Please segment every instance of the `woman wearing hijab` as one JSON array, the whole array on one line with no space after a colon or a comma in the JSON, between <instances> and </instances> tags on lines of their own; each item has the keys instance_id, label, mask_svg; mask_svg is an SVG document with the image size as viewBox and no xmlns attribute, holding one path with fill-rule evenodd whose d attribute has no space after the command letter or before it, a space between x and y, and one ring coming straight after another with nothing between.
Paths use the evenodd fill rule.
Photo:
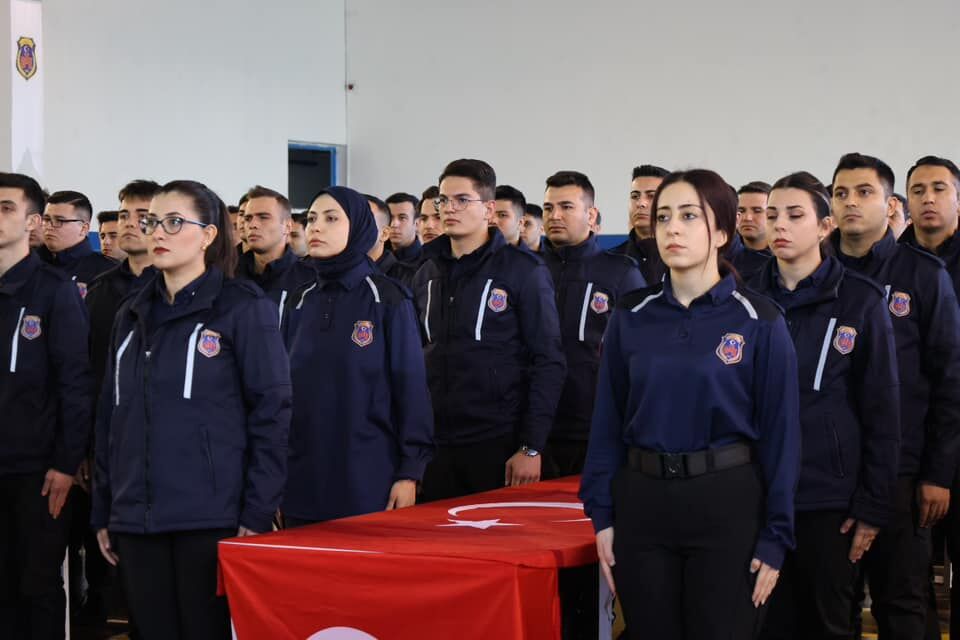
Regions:
<instances>
[{"instance_id":1,"label":"woman wearing hijab","mask_svg":"<svg viewBox=\"0 0 960 640\"><path fill-rule=\"evenodd\" d=\"M416 497L416 487L433 452L433 421L418 327L411 296L398 282L379 274L366 254L377 238L377 229L369 204L361 194L345 187L331 187L316 196L307 214L308 252L317 277L288 298L283 325L284 338L289 352L294 395L288 478L282 509L287 527L413 505Z\"/></svg>"}]
</instances>

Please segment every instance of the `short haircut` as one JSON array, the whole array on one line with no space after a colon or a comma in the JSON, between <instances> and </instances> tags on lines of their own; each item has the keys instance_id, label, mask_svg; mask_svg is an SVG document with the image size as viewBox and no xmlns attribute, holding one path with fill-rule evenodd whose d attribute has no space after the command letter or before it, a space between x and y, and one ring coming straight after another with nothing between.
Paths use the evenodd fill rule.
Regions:
<instances>
[{"instance_id":1,"label":"short haircut","mask_svg":"<svg viewBox=\"0 0 960 640\"><path fill-rule=\"evenodd\" d=\"M150 200L160 191L161 187L158 183L151 180L139 179L130 182L120 189L118 196L118 202L127 199Z\"/></svg>"},{"instance_id":2,"label":"short haircut","mask_svg":"<svg viewBox=\"0 0 960 640\"><path fill-rule=\"evenodd\" d=\"M243 207L248 200L249 198L249 190L243 194L240 198L238 202L238 209Z\"/></svg>"},{"instance_id":3,"label":"short haircut","mask_svg":"<svg viewBox=\"0 0 960 640\"><path fill-rule=\"evenodd\" d=\"M589 179L585 174L575 171L566 171L560 171L547 178L546 183L547 188L556 188L568 186L575 186L580 188L584 193L587 206L592 208L595 198L595 191L593 186Z\"/></svg>"},{"instance_id":4,"label":"short haircut","mask_svg":"<svg viewBox=\"0 0 960 640\"><path fill-rule=\"evenodd\" d=\"M848 153L841 157L833 174L832 182L835 183L837 174L841 171L848 170L867 169L871 169L875 171L887 197L892 196L894 189L895 179L895 175L891 167L883 161L878 158L858 153Z\"/></svg>"},{"instance_id":5,"label":"short haircut","mask_svg":"<svg viewBox=\"0 0 960 640\"><path fill-rule=\"evenodd\" d=\"M439 196L439 188L436 186L430 186L423 191L420 199L418 203L417 208L418 213L419 213L424 203L429 201L432 202Z\"/></svg>"},{"instance_id":6,"label":"short haircut","mask_svg":"<svg viewBox=\"0 0 960 640\"><path fill-rule=\"evenodd\" d=\"M92 219L93 213L92 206L88 198L82 192L67 190L63 190L52 193L47 199L47 204L68 204L73 206L78 213L88 222Z\"/></svg>"},{"instance_id":7,"label":"short haircut","mask_svg":"<svg viewBox=\"0 0 960 640\"><path fill-rule=\"evenodd\" d=\"M493 168L487 163L481 160L473 159L458 159L448 164L443 171L438 180L438 186L446 177L459 177L468 179L472 182L474 189L483 201L490 201L495 199L496 179L496 174Z\"/></svg>"},{"instance_id":8,"label":"short haircut","mask_svg":"<svg viewBox=\"0 0 960 640\"><path fill-rule=\"evenodd\" d=\"M23 196L27 203L26 214L41 214L45 205L47 195L36 180L29 176L23 174L0 172L0 188L6 188L19 189L23 192Z\"/></svg>"},{"instance_id":9,"label":"short haircut","mask_svg":"<svg viewBox=\"0 0 960 640\"><path fill-rule=\"evenodd\" d=\"M525 215L528 215L542 221L543 215L542 207L536 204L532 203L528 203L525 208Z\"/></svg>"},{"instance_id":10,"label":"short haircut","mask_svg":"<svg viewBox=\"0 0 960 640\"><path fill-rule=\"evenodd\" d=\"M957 190L960 191L960 170L954 162L946 158L930 155L923 157L916 161L912 167L908 170L907 177L907 184L909 185L910 179L915 170L923 166L937 166L945 168L950 172L954 179ZM907 207L905 201L903 206Z\"/></svg>"},{"instance_id":11,"label":"short haircut","mask_svg":"<svg viewBox=\"0 0 960 640\"><path fill-rule=\"evenodd\" d=\"M893 196L901 203L904 214L905 221L906 220L910 219L909 209L908 204L907 198L903 195L898 193L894 193Z\"/></svg>"},{"instance_id":12,"label":"short haircut","mask_svg":"<svg viewBox=\"0 0 960 640\"><path fill-rule=\"evenodd\" d=\"M759 181L752 181L742 186L737 192L738 195L745 194L769 194L772 186L765 182L757 180Z\"/></svg>"},{"instance_id":13,"label":"short haircut","mask_svg":"<svg viewBox=\"0 0 960 640\"><path fill-rule=\"evenodd\" d=\"M247 200L258 198L272 198L281 205L282 212L281 217L285 218L290 216L291 206L287 197L280 193L272 189L260 185L256 185L249 190L246 195Z\"/></svg>"},{"instance_id":14,"label":"short haircut","mask_svg":"<svg viewBox=\"0 0 960 640\"><path fill-rule=\"evenodd\" d=\"M386 203L381 199L375 196L367 194L360 194L366 199L370 205L371 209L375 216L378 215L385 216L388 224L390 220L390 212Z\"/></svg>"},{"instance_id":15,"label":"short haircut","mask_svg":"<svg viewBox=\"0 0 960 640\"><path fill-rule=\"evenodd\" d=\"M648 177L665 178L670 172L663 168L655 165L645 164L633 168L632 173L632 180L643 177Z\"/></svg>"},{"instance_id":16,"label":"short haircut","mask_svg":"<svg viewBox=\"0 0 960 640\"><path fill-rule=\"evenodd\" d=\"M304 227L306 226L306 214L301 212L299 213L292 213L291 218L294 224L298 224Z\"/></svg>"},{"instance_id":17,"label":"short haircut","mask_svg":"<svg viewBox=\"0 0 960 640\"><path fill-rule=\"evenodd\" d=\"M397 192L387 197L385 201L387 205L391 204L410 203L414 209L414 219L418 218L420 215L419 207L420 201L417 197L409 193L403 192Z\"/></svg>"},{"instance_id":18,"label":"short haircut","mask_svg":"<svg viewBox=\"0 0 960 640\"><path fill-rule=\"evenodd\" d=\"M231 215L235 215L239 214L239 207L233 205L229 205L227 206L228 214Z\"/></svg>"},{"instance_id":19,"label":"short haircut","mask_svg":"<svg viewBox=\"0 0 960 640\"><path fill-rule=\"evenodd\" d=\"M109 222L118 222L118 211L112 210L105 210L107 211L102 211L97 214L97 219L99 226Z\"/></svg>"},{"instance_id":20,"label":"short haircut","mask_svg":"<svg viewBox=\"0 0 960 640\"><path fill-rule=\"evenodd\" d=\"M522 217L525 212L527 204L526 199L522 192L515 188L509 185L498 185L495 191L495 200L502 200L510 202L518 218Z\"/></svg>"}]
</instances>

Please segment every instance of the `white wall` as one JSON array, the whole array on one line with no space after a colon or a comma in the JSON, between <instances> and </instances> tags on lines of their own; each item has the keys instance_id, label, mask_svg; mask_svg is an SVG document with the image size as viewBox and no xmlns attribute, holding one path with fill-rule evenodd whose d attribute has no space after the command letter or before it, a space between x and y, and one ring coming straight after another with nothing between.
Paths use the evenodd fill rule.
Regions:
<instances>
[{"instance_id":1,"label":"white wall","mask_svg":"<svg viewBox=\"0 0 960 640\"><path fill-rule=\"evenodd\" d=\"M51 189L75 188L87 192L97 209L115 208L117 190L131 178L146 177L162 182L178 178L201 179L229 202L235 202L244 191L257 182L287 191L287 140L343 144L347 141L344 90L344 0L268 0L259 2L219 0L43 0L46 50L38 58L46 67L46 172L43 183Z\"/></svg>"},{"instance_id":2,"label":"white wall","mask_svg":"<svg viewBox=\"0 0 960 640\"><path fill-rule=\"evenodd\" d=\"M607 234L625 232L630 169L648 162L674 168L702 165L717 170L734 186L753 179L773 180L797 168L813 171L828 183L836 160L844 152L857 150L883 157L896 169L899 184L912 161L928 152L960 158L957 111L960 89L956 34L960 32L960 4L957 0L871 1L863 0L743 0L668 2L542 0L467 2L460 0L347 0L348 81L357 85L348 96L350 184L372 192L415 191L433 183L447 161L460 157L480 157L495 166L499 181L519 187L534 201L541 197L544 177L561 168L583 170L594 180Z\"/></svg>"}]
</instances>

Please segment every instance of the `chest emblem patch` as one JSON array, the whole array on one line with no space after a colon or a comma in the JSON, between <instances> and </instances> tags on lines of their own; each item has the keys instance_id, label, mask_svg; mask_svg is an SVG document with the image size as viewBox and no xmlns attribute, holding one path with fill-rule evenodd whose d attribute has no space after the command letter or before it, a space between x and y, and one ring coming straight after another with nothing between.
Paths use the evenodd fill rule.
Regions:
<instances>
[{"instance_id":1,"label":"chest emblem patch","mask_svg":"<svg viewBox=\"0 0 960 640\"><path fill-rule=\"evenodd\" d=\"M744 336L736 333L728 333L723 335L719 344L716 350L717 357L726 365L731 365L739 363L742 359L743 348L745 344Z\"/></svg>"},{"instance_id":2,"label":"chest emblem patch","mask_svg":"<svg viewBox=\"0 0 960 640\"><path fill-rule=\"evenodd\" d=\"M497 313L503 312L507 309L508 295L506 291L495 287L490 293L487 303L488 307L493 311Z\"/></svg>"},{"instance_id":3,"label":"chest emblem patch","mask_svg":"<svg viewBox=\"0 0 960 640\"><path fill-rule=\"evenodd\" d=\"M39 316L31 315L25 315L22 320L20 332L23 337L28 340L39 338L42 332L41 319Z\"/></svg>"},{"instance_id":4,"label":"chest emblem patch","mask_svg":"<svg viewBox=\"0 0 960 640\"><path fill-rule=\"evenodd\" d=\"M373 343L374 337L373 330L374 326L371 321L357 321L354 325L354 327L351 338L354 343L360 347L365 347Z\"/></svg>"},{"instance_id":5,"label":"chest emblem patch","mask_svg":"<svg viewBox=\"0 0 960 640\"><path fill-rule=\"evenodd\" d=\"M895 291L890 295L889 310L895 316L900 317L904 317L910 314L911 306L911 296L906 293Z\"/></svg>"},{"instance_id":6,"label":"chest emblem patch","mask_svg":"<svg viewBox=\"0 0 960 640\"><path fill-rule=\"evenodd\" d=\"M609 296L606 294L601 292L597 292L593 294L590 304L590 308L597 314L603 314L609 311Z\"/></svg>"},{"instance_id":7,"label":"chest emblem patch","mask_svg":"<svg viewBox=\"0 0 960 640\"><path fill-rule=\"evenodd\" d=\"M78 288L81 298L85 298L88 291L88 287L87 283L77 281L76 284Z\"/></svg>"},{"instance_id":8,"label":"chest emblem patch","mask_svg":"<svg viewBox=\"0 0 960 640\"><path fill-rule=\"evenodd\" d=\"M204 330L201 334L197 346L199 352L206 357L211 358L219 354L221 350L221 334L211 330Z\"/></svg>"},{"instance_id":9,"label":"chest emblem patch","mask_svg":"<svg viewBox=\"0 0 960 640\"><path fill-rule=\"evenodd\" d=\"M857 330L851 327L845 326L841 326L837 328L835 337L833 341L834 348L841 354L846 355L852 352L854 348L857 335Z\"/></svg>"}]
</instances>

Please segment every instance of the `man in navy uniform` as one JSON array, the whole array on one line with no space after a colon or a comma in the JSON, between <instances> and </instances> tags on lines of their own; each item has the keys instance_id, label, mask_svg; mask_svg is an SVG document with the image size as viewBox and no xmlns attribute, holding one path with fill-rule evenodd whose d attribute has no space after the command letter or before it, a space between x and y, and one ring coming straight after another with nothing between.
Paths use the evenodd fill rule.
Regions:
<instances>
[{"instance_id":1,"label":"man in navy uniform","mask_svg":"<svg viewBox=\"0 0 960 640\"><path fill-rule=\"evenodd\" d=\"M636 263L631 257L602 250L590 228L596 217L594 187L586 175L573 171L560 171L546 180L543 211L546 234L542 256L550 271L553 280L567 366L567 374L544 460L546 478L580 474L585 459L603 336L611 314L621 295L646 285Z\"/></svg>"},{"instance_id":2,"label":"man in navy uniform","mask_svg":"<svg viewBox=\"0 0 960 640\"><path fill-rule=\"evenodd\" d=\"M377 239L367 254L381 273L398 281L409 288L419 265L415 262L411 263L400 261L393 252L388 250L390 239L395 232L391 224L391 218L390 209L384 201L372 195L364 195L370 207L377 229Z\"/></svg>"},{"instance_id":3,"label":"man in navy uniform","mask_svg":"<svg viewBox=\"0 0 960 640\"><path fill-rule=\"evenodd\" d=\"M666 169L653 165L641 165L633 169L631 186L629 215L631 228L628 239L613 250L629 256L636 260L645 279L651 285L661 280L665 272L665 268L659 254L655 239L652 234L651 219L652 213L650 209L658 187L663 180L669 173Z\"/></svg>"},{"instance_id":4,"label":"man in navy uniform","mask_svg":"<svg viewBox=\"0 0 960 640\"><path fill-rule=\"evenodd\" d=\"M727 255L727 257L740 274L742 281L747 282L762 271L772 256L767 246L766 231L766 205L771 188L769 184L761 181L753 181L740 188L737 192L738 205L737 212L737 231Z\"/></svg>"},{"instance_id":5,"label":"man in navy uniform","mask_svg":"<svg viewBox=\"0 0 960 640\"><path fill-rule=\"evenodd\" d=\"M437 453L423 478L423 497L427 500L464 495L507 485L519 485L541 479L541 451L547 443L565 373L559 324L550 275L542 260L528 251L507 244L497 227L488 227L494 212L496 176L491 166L480 160L463 159L450 163L440 176L437 204L446 233L425 247L425 261L413 280L413 286L424 338L428 381L434 407Z\"/></svg>"},{"instance_id":6,"label":"man in navy uniform","mask_svg":"<svg viewBox=\"0 0 960 640\"><path fill-rule=\"evenodd\" d=\"M0 173L0 331L5 338L0 343L0 443L0 626L5 636L20 638L63 638L65 599L60 571L67 543L71 504L67 497L86 451L90 431L94 388L89 364L87 315L77 287L64 272L43 263L29 248L29 231L40 224L44 193L34 179L21 174Z\"/></svg>"},{"instance_id":7,"label":"man in navy uniform","mask_svg":"<svg viewBox=\"0 0 960 640\"><path fill-rule=\"evenodd\" d=\"M409 193L399 192L386 197L386 202L390 217L390 235L389 240L390 250L399 262L409 266L415 270L422 258L422 245L417 235L417 220L420 215L419 205L421 201L415 196Z\"/></svg>"},{"instance_id":8,"label":"man in navy uniform","mask_svg":"<svg viewBox=\"0 0 960 640\"><path fill-rule=\"evenodd\" d=\"M117 262L93 250L88 238L92 216L92 205L85 195L76 191L58 191L48 196L42 218L44 246L38 253L45 261L59 268L74 281L82 297L86 296L89 287L96 277L117 265Z\"/></svg>"}]
</instances>

